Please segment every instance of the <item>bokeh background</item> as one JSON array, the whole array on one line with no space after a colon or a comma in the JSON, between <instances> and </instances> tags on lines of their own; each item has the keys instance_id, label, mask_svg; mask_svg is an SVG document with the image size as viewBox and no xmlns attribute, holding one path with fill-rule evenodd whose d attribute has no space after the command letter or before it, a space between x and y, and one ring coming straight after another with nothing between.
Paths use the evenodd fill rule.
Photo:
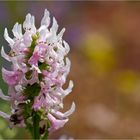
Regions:
<instances>
[{"instance_id":1,"label":"bokeh background","mask_svg":"<svg viewBox=\"0 0 140 140\"><path fill-rule=\"evenodd\" d=\"M64 38L69 44L71 48L69 56L72 62L71 72L68 78L73 80L75 84L73 91L65 100L65 110L67 110L71 104L72 101L75 101L77 107L75 113L70 118L69 122L65 125L66 126L49 137L58 139L63 134L76 139L119 138L138 138L140 135L140 2L99 2L95 1L91 2L81 2L71 1L67 2L61 1L51 1L53 2L45 1L36 1L10 2L0 2L0 44L4 46L7 51L9 50L8 44L3 37L4 28L7 27L10 33L15 22L23 22L27 13L35 14L36 24L39 28L40 21L43 15L44 9L46 8L50 11L51 16L55 16L58 22L60 31L64 27L66 27ZM17 128L10 130L7 123L2 119L0 117L0 139L13 138L21 139L22 138L31 138L27 130ZM0 100L0 109L6 112L10 111L8 103ZM7 87L0 76L0 86L6 95ZM9 64L0 57L0 67L4 66L8 68Z\"/></svg>"}]
</instances>

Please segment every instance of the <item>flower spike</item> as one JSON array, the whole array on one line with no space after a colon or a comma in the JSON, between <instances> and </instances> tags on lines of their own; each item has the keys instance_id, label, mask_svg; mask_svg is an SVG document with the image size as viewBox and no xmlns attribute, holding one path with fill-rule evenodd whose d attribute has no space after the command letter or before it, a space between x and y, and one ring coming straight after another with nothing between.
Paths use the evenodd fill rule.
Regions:
<instances>
[{"instance_id":1,"label":"flower spike","mask_svg":"<svg viewBox=\"0 0 140 140\"><path fill-rule=\"evenodd\" d=\"M13 27L12 31L14 36L13 40L8 34L7 28L5 28L4 35L5 40L8 42L11 48L10 53L6 54L2 45L1 50L1 56L8 61L12 63L11 70L8 70L2 67L2 74L3 80L7 83L9 87L8 92L8 96L4 94L0 89L0 98L7 101L11 102L11 112L10 116L5 113L0 111L0 116L8 120L10 128L18 126L19 127L23 127L30 128L33 133L34 139L38 139L45 138L48 134L53 132L64 126L68 121L70 116L75 110L75 103L73 102L69 110L64 113L60 111L64 106L63 99L72 91L73 83L70 79L69 84L67 89L63 89L63 85L65 84L67 76L70 70L71 63L67 56L70 50L68 43L62 39L65 29L64 27L57 35L58 28L58 24L54 16L51 28L50 26L50 17L49 10L45 9L43 18L42 18L40 27L37 29L35 26L35 17L30 14L27 14L24 22L23 23L23 28L26 32L22 32L22 25L17 22ZM41 124L42 120L44 123L43 129Z\"/></svg>"}]
</instances>

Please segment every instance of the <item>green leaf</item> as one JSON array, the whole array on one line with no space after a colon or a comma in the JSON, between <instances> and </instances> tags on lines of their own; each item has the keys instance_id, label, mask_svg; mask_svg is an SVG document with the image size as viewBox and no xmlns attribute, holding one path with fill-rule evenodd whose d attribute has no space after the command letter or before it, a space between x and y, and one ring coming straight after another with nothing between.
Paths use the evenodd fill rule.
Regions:
<instances>
[{"instance_id":1,"label":"green leaf","mask_svg":"<svg viewBox=\"0 0 140 140\"><path fill-rule=\"evenodd\" d=\"M24 91L24 95L28 97L28 99L31 99L31 102L33 100L36 95L37 97L41 89L40 85L37 83L32 84L34 85L27 85L26 89Z\"/></svg>"}]
</instances>

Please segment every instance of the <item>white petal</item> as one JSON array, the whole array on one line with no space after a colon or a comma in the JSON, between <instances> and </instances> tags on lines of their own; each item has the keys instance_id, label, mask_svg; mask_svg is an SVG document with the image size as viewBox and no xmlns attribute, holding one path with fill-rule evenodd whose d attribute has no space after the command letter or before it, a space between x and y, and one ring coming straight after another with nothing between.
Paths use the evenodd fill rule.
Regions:
<instances>
[{"instance_id":1,"label":"white petal","mask_svg":"<svg viewBox=\"0 0 140 140\"><path fill-rule=\"evenodd\" d=\"M3 94L2 90L0 88L0 98L4 100L9 101L10 99L10 97Z\"/></svg>"},{"instance_id":2,"label":"white petal","mask_svg":"<svg viewBox=\"0 0 140 140\"><path fill-rule=\"evenodd\" d=\"M7 114L1 111L0 112L0 116L6 119L10 119L10 115Z\"/></svg>"},{"instance_id":3,"label":"white petal","mask_svg":"<svg viewBox=\"0 0 140 140\"><path fill-rule=\"evenodd\" d=\"M61 39L65 31L65 28L63 28L60 32L57 37L58 37L58 40Z\"/></svg>"},{"instance_id":4,"label":"white petal","mask_svg":"<svg viewBox=\"0 0 140 140\"><path fill-rule=\"evenodd\" d=\"M26 17L26 18L23 24L23 28L26 30L28 30L32 32L33 33L37 32L36 31L35 24L35 20L34 16L31 16L31 14L27 14Z\"/></svg>"},{"instance_id":5,"label":"white petal","mask_svg":"<svg viewBox=\"0 0 140 140\"><path fill-rule=\"evenodd\" d=\"M41 70L37 67L39 66L31 65L33 66L29 69L31 70L35 70L39 73L41 73Z\"/></svg>"},{"instance_id":6,"label":"white petal","mask_svg":"<svg viewBox=\"0 0 140 140\"><path fill-rule=\"evenodd\" d=\"M67 55L70 50L70 48L67 42L65 41L63 41L65 49L65 52Z\"/></svg>"},{"instance_id":7,"label":"white petal","mask_svg":"<svg viewBox=\"0 0 140 140\"><path fill-rule=\"evenodd\" d=\"M5 28L4 33L4 37L6 41L10 44L10 46L14 45L15 42L13 41L14 40L9 37L7 28Z\"/></svg>"},{"instance_id":8,"label":"white petal","mask_svg":"<svg viewBox=\"0 0 140 140\"><path fill-rule=\"evenodd\" d=\"M60 119L63 119L68 117L74 112L76 107L74 102L73 102L70 109L64 113L61 112L54 109L51 110L51 113L56 117Z\"/></svg>"},{"instance_id":9,"label":"white petal","mask_svg":"<svg viewBox=\"0 0 140 140\"><path fill-rule=\"evenodd\" d=\"M5 59L10 62L11 61L10 56L5 53L3 46L2 45L1 52L1 56Z\"/></svg>"},{"instance_id":10,"label":"white petal","mask_svg":"<svg viewBox=\"0 0 140 140\"><path fill-rule=\"evenodd\" d=\"M35 17L33 16L32 15L30 20L31 26L31 30L34 34L36 32L35 21Z\"/></svg>"},{"instance_id":11,"label":"white petal","mask_svg":"<svg viewBox=\"0 0 140 140\"><path fill-rule=\"evenodd\" d=\"M19 92L23 91L23 89L21 85L16 85L15 88L16 91Z\"/></svg>"},{"instance_id":12,"label":"white petal","mask_svg":"<svg viewBox=\"0 0 140 140\"><path fill-rule=\"evenodd\" d=\"M17 32L18 31L19 36L22 37L22 27L20 23L18 26Z\"/></svg>"},{"instance_id":13,"label":"white petal","mask_svg":"<svg viewBox=\"0 0 140 140\"><path fill-rule=\"evenodd\" d=\"M65 68L64 66L65 71L64 75L67 76L70 70L71 62L67 56L66 58L66 63Z\"/></svg>"},{"instance_id":14,"label":"white petal","mask_svg":"<svg viewBox=\"0 0 140 140\"><path fill-rule=\"evenodd\" d=\"M66 59L66 66L67 68L71 66L71 62L69 58L67 56Z\"/></svg>"},{"instance_id":15,"label":"white petal","mask_svg":"<svg viewBox=\"0 0 140 140\"><path fill-rule=\"evenodd\" d=\"M41 27L40 25L40 29L39 27L38 32L41 32L42 30L46 30L46 26L42 25Z\"/></svg>"},{"instance_id":16,"label":"white petal","mask_svg":"<svg viewBox=\"0 0 140 140\"><path fill-rule=\"evenodd\" d=\"M64 113L64 117L68 117L69 116L74 112L76 107L74 102L73 102L70 109L66 112Z\"/></svg>"},{"instance_id":17,"label":"white petal","mask_svg":"<svg viewBox=\"0 0 140 140\"><path fill-rule=\"evenodd\" d=\"M35 25L35 17L33 16L31 16L30 23L31 21L31 25Z\"/></svg>"},{"instance_id":18,"label":"white petal","mask_svg":"<svg viewBox=\"0 0 140 140\"><path fill-rule=\"evenodd\" d=\"M45 9L43 18L42 18L41 22L41 26L44 25L47 27L49 26L50 22L50 15L48 10L46 9Z\"/></svg>"},{"instance_id":19,"label":"white petal","mask_svg":"<svg viewBox=\"0 0 140 140\"><path fill-rule=\"evenodd\" d=\"M58 25L56 20L53 16L53 23L51 28L50 31L56 34L58 29Z\"/></svg>"},{"instance_id":20,"label":"white petal","mask_svg":"<svg viewBox=\"0 0 140 140\"><path fill-rule=\"evenodd\" d=\"M17 29L18 31L18 23L16 23L13 28L12 31L14 36L17 38L19 37L18 33Z\"/></svg>"},{"instance_id":21,"label":"white petal","mask_svg":"<svg viewBox=\"0 0 140 140\"><path fill-rule=\"evenodd\" d=\"M65 90L64 91L61 87L60 91L57 91L61 93L61 97L63 98L69 94L72 90L73 86L74 86L72 81L70 80L68 88Z\"/></svg>"},{"instance_id":22,"label":"white petal","mask_svg":"<svg viewBox=\"0 0 140 140\"><path fill-rule=\"evenodd\" d=\"M70 80L68 88L65 90L65 95L63 96L66 96L71 92L74 85L73 86L73 82L74 81Z\"/></svg>"},{"instance_id":23,"label":"white petal","mask_svg":"<svg viewBox=\"0 0 140 140\"><path fill-rule=\"evenodd\" d=\"M48 32L48 30L46 30L46 28L45 29L42 28L42 30L40 30L40 38L38 39L38 42L42 42L43 41L43 42L46 42L46 38L51 35L49 35L50 33ZM40 26L43 27L43 26ZM41 28L40 29L41 29Z\"/></svg>"},{"instance_id":24,"label":"white petal","mask_svg":"<svg viewBox=\"0 0 140 140\"><path fill-rule=\"evenodd\" d=\"M27 14L24 22L23 23L23 28L25 29L29 28L30 24L30 22L31 14Z\"/></svg>"},{"instance_id":25,"label":"white petal","mask_svg":"<svg viewBox=\"0 0 140 140\"><path fill-rule=\"evenodd\" d=\"M27 24L30 24L31 14L29 14L31 13L27 14L26 18Z\"/></svg>"}]
</instances>

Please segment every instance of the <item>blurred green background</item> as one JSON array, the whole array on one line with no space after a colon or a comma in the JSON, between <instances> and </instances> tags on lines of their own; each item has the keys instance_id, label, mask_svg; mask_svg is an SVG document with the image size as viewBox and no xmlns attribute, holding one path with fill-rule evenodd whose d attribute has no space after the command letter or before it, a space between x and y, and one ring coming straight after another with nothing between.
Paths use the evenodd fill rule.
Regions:
<instances>
[{"instance_id":1,"label":"blurred green background","mask_svg":"<svg viewBox=\"0 0 140 140\"><path fill-rule=\"evenodd\" d=\"M84 139L103 138L135 138L140 136L140 2L77 2L51 1L53 2L45 1L40 2L35 1L25 2L5 2L0 2L0 44L4 46L6 51L10 50L6 42L3 37L4 28L7 27L12 37L11 30L16 21L23 23L24 20L27 13L35 14L36 22L36 26L39 27L40 21L43 15L44 9L46 8L50 11L51 16L55 16L58 22L60 31L64 26L66 29L64 39L68 42L71 47L71 51L69 56L72 62L71 72L68 78L73 80L75 84L73 91L65 100L65 110L67 110L74 99L77 107L75 113L70 117L70 121L65 125L66 126L49 137L52 138L58 138L63 134L79 139L86 138ZM4 120L0 118L0 139L13 138L31 138L27 130L15 128L12 130L9 129L7 124ZM0 109L6 112L10 111L8 103L0 100ZM6 95L7 87L1 79L0 81L0 86ZM1 66L9 67L9 64L1 58L0 61Z\"/></svg>"}]
</instances>

